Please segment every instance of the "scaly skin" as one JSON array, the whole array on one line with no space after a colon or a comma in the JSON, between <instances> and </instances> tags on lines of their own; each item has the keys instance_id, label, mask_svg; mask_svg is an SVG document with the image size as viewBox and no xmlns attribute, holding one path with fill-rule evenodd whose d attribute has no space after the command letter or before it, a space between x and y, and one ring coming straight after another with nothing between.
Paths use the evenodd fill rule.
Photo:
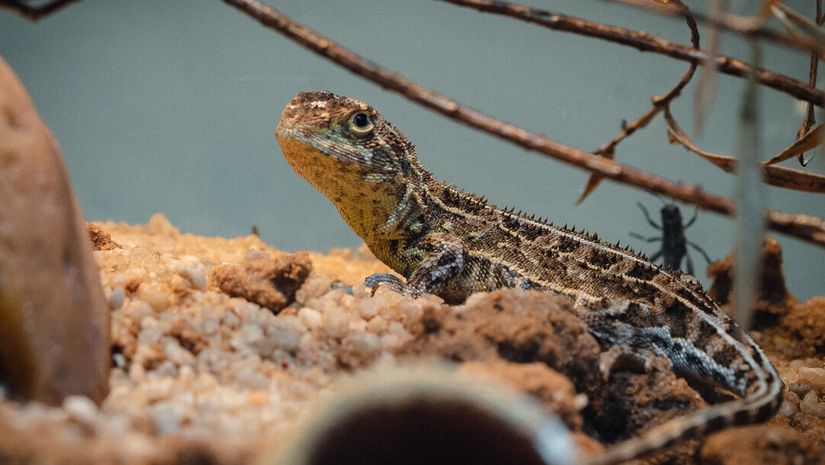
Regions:
<instances>
[{"instance_id":1,"label":"scaly skin","mask_svg":"<svg viewBox=\"0 0 825 465\"><path fill-rule=\"evenodd\" d=\"M676 441L734 424L752 423L772 416L781 404L783 384L760 348L705 295L699 283L689 275L662 269L632 251L599 241L596 237L551 224L519 212L497 208L480 198L437 180L419 164L410 140L365 102L324 92L302 92L292 99L283 111L275 134L287 160L296 172L332 201L351 228L363 239L375 256L407 279L405 283L393 275L381 274L366 278L369 288L384 285L407 295L436 294L451 304L464 301L471 293L505 287L516 287L563 294L577 301L578 315L603 346L622 346L644 358L655 354L669 358L676 372L727 389L741 397L666 423L637 438L625 441L590 459L590 464L611 464L640 456Z\"/></svg>"}]
</instances>

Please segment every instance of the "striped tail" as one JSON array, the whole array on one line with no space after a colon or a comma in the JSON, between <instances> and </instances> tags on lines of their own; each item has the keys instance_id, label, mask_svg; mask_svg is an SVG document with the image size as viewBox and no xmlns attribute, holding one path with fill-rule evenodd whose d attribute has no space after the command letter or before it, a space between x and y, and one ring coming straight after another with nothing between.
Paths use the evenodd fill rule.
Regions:
<instances>
[{"instance_id":1,"label":"striped tail","mask_svg":"<svg viewBox=\"0 0 825 465\"><path fill-rule=\"evenodd\" d=\"M685 440L706 435L729 426L750 424L763 421L773 416L778 410L783 399L783 384L778 374L761 350L748 336L744 336L747 340L751 353L742 355L751 360L755 359L762 362L749 366L753 380L749 387L751 391L741 398L702 409L683 417L670 420L650 430L642 436L623 441L607 449L604 453L587 458L584 463L588 465L612 465L635 459Z\"/></svg>"}]
</instances>

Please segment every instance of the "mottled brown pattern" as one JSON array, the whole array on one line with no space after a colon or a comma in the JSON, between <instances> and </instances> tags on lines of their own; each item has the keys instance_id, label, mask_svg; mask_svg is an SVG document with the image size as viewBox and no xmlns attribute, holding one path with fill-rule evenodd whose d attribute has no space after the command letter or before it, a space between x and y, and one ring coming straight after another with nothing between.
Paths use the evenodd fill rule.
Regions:
<instances>
[{"instance_id":1,"label":"mottled brown pattern","mask_svg":"<svg viewBox=\"0 0 825 465\"><path fill-rule=\"evenodd\" d=\"M573 308L602 346L624 345L643 353L667 357L678 373L721 387L746 397L705 409L615 447L591 461L595 463L616 463L651 451L688 436L759 417L778 409L783 388L771 363L761 354L761 349L708 298L696 280L677 271L661 269L633 251L599 241L597 237L553 224L519 212L498 208L479 197L437 180L419 164L413 145L374 109L361 101L324 92L298 94L284 109L276 134L285 156L295 170L335 204L342 216L379 259L406 278L406 283L393 275L373 275L367 279L370 286L384 285L414 297L425 292L438 295L450 303L461 303L472 293L506 287L535 289L567 295L580 305Z\"/></svg>"}]
</instances>

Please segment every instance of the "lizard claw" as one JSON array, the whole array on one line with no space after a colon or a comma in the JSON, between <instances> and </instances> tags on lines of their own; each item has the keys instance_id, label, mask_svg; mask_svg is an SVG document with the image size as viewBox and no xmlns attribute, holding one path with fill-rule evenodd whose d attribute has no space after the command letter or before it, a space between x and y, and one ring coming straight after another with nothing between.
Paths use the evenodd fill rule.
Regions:
<instances>
[{"instance_id":1,"label":"lizard claw","mask_svg":"<svg viewBox=\"0 0 825 465\"><path fill-rule=\"evenodd\" d=\"M371 289L371 295L373 297L379 285L383 285L397 293L415 298L420 297L420 291L409 285L396 276L388 273L378 273L368 276L365 280L365 287Z\"/></svg>"}]
</instances>

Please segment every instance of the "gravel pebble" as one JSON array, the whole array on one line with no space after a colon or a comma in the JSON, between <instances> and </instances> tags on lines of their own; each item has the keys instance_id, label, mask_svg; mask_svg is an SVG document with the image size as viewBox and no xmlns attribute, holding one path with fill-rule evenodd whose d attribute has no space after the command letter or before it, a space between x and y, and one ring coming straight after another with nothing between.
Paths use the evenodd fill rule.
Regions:
<instances>
[{"instance_id":1,"label":"gravel pebble","mask_svg":"<svg viewBox=\"0 0 825 465\"><path fill-rule=\"evenodd\" d=\"M802 412L816 416L821 418L825 418L825 402L821 402L818 398L816 391L809 391L804 397L800 403L799 407Z\"/></svg>"},{"instance_id":2,"label":"gravel pebble","mask_svg":"<svg viewBox=\"0 0 825 465\"><path fill-rule=\"evenodd\" d=\"M799 403L799 410L810 415L815 415L819 417L825 417L825 402L820 402L815 390L811 391L802 398L802 402Z\"/></svg>"},{"instance_id":3,"label":"gravel pebble","mask_svg":"<svg viewBox=\"0 0 825 465\"><path fill-rule=\"evenodd\" d=\"M819 386L825 386L825 368L800 367L798 371L799 378L808 381L814 385Z\"/></svg>"},{"instance_id":4,"label":"gravel pebble","mask_svg":"<svg viewBox=\"0 0 825 465\"><path fill-rule=\"evenodd\" d=\"M299 317L286 315L281 318L274 321L266 327L266 337L274 342L276 347L288 351L295 351L300 345L302 332L306 330L306 327Z\"/></svg>"},{"instance_id":5,"label":"gravel pebble","mask_svg":"<svg viewBox=\"0 0 825 465\"><path fill-rule=\"evenodd\" d=\"M793 403L786 400L780 405L779 413L784 416L790 418L794 416L799 410L796 404Z\"/></svg>"},{"instance_id":6,"label":"gravel pebble","mask_svg":"<svg viewBox=\"0 0 825 465\"><path fill-rule=\"evenodd\" d=\"M340 309L337 305L330 305L322 311L323 323L323 328L327 335L338 338L345 336L349 330L349 319L346 313Z\"/></svg>"},{"instance_id":7,"label":"gravel pebble","mask_svg":"<svg viewBox=\"0 0 825 465\"><path fill-rule=\"evenodd\" d=\"M124 304L126 296L125 294L125 290L123 286L118 285L114 286L108 294L108 303L111 310L115 310L120 308Z\"/></svg>"},{"instance_id":8,"label":"gravel pebble","mask_svg":"<svg viewBox=\"0 0 825 465\"><path fill-rule=\"evenodd\" d=\"M189 280L195 289L204 289L206 285L205 267L204 266L197 257L190 255L185 255L176 260L173 260L171 264L174 271Z\"/></svg>"},{"instance_id":9,"label":"gravel pebble","mask_svg":"<svg viewBox=\"0 0 825 465\"><path fill-rule=\"evenodd\" d=\"M307 328L312 329L319 327L322 323L322 317L321 313L316 310L309 307L302 307L298 312L298 316Z\"/></svg>"},{"instance_id":10,"label":"gravel pebble","mask_svg":"<svg viewBox=\"0 0 825 465\"><path fill-rule=\"evenodd\" d=\"M63 403L64 410L75 419L86 424L93 424L97 418L98 409L95 403L87 397L83 396L68 396Z\"/></svg>"},{"instance_id":11,"label":"gravel pebble","mask_svg":"<svg viewBox=\"0 0 825 465\"><path fill-rule=\"evenodd\" d=\"M240 298L228 296L208 282L201 286L200 273L207 277L217 264L240 264L247 260L261 260L281 254L252 236L229 239L182 235L162 217L153 218L151 226L101 225L121 248L95 253L112 312L113 368L110 379L111 393L99 409L88 404L87 398L68 399L61 409L33 405L22 408L0 398L0 421L13 417L15 426L33 431L53 430L63 434L67 424L90 430L74 443L90 450L103 444L117 444L116 457L100 463L161 463L166 439L209 438L232 444L233 450L247 459L256 452L261 440L277 440L299 417L311 401L323 395L334 382L351 376L358 369L398 363L395 352L411 339L423 315L431 311L461 311L461 307L448 309L439 298L428 296L413 300L381 288L372 298L361 282L366 275L387 270L374 260L358 259L352 255L311 255L314 270L295 294L295 301L277 314ZM821 415L825 406L817 396L821 362L810 359L780 365L783 380L798 375L798 386L790 385L780 412L790 418L801 414ZM578 395L577 409L586 404L586 397ZM475 294L465 307L486 297ZM333 282L340 282L343 287L332 289Z\"/></svg>"}]
</instances>

